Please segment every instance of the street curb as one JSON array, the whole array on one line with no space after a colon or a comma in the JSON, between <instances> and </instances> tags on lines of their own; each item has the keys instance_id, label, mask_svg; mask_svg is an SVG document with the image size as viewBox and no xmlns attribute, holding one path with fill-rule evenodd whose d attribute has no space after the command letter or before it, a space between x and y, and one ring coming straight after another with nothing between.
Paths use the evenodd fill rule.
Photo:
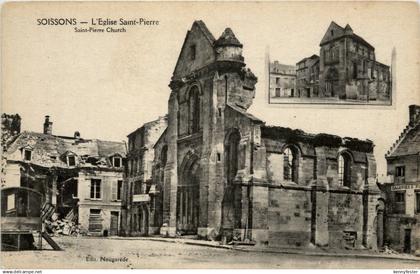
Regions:
<instances>
[{"instance_id":1,"label":"street curb","mask_svg":"<svg viewBox=\"0 0 420 274\"><path fill-rule=\"evenodd\" d=\"M312 256L335 257L345 257L350 258L348 257L357 258L367 258L382 259L399 260L420 261L420 258L400 257L383 256L370 254L356 254L334 253L323 253L305 252L299 251L281 250L283 251L269 250L255 249L255 250L239 248L232 248L235 250L247 252L256 252L269 253L288 254L299 255Z\"/></svg>"},{"instance_id":2,"label":"street curb","mask_svg":"<svg viewBox=\"0 0 420 274\"><path fill-rule=\"evenodd\" d=\"M307 252L302 251L284 250L270 250L257 248L253 249L244 248L227 245L220 245L202 242L194 242L194 240L189 241L181 240L177 238L160 238L138 237L116 237L110 239L125 240L141 240L146 241L148 240L153 241L175 243L179 243L189 245L201 246L232 250L247 252L275 253L280 254L288 254L299 255L312 256L335 257L341 257L364 258L384 259L395 260L399 260L420 261L420 258L401 257L401 256L396 257L375 255L373 254L357 254L335 253Z\"/></svg>"},{"instance_id":3,"label":"street curb","mask_svg":"<svg viewBox=\"0 0 420 274\"><path fill-rule=\"evenodd\" d=\"M181 240L177 238L158 238L138 237L115 237L109 239L124 240L139 240L148 241L146 240L162 242L177 243L200 246L211 247L225 249L234 249L234 247L232 246L214 244L199 242Z\"/></svg>"}]
</instances>

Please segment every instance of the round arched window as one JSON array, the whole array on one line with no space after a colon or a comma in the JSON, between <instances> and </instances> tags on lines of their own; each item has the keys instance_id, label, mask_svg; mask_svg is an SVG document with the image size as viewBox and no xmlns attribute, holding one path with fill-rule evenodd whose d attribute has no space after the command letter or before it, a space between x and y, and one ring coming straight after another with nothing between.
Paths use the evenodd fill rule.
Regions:
<instances>
[{"instance_id":1,"label":"round arched window","mask_svg":"<svg viewBox=\"0 0 420 274\"><path fill-rule=\"evenodd\" d=\"M285 181L289 181L297 183L298 173L298 168L297 170L298 164L298 159L296 151L289 147L288 147L284 150L283 154L284 158L284 176L283 176Z\"/></svg>"}]
</instances>

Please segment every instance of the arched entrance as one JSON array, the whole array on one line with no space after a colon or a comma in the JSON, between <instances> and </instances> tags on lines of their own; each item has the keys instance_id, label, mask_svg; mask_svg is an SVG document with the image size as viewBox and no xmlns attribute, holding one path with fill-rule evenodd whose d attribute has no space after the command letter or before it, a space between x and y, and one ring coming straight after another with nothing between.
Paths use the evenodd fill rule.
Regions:
<instances>
[{"instance_id":1,"label":"arched entrance","mask_svg":"<svg viewBox=\"0 0 420 274\"><path fill-rule=\"evenodd\" d=\"M335 97L339 96L339 90L338 85L339 75L337 69L333 67L332 67L328 69L325 80L325 92L327 97Z\"/></svg>"},{"instance_id":2,"label":"arched entrance","mask_svg":"<svg viewBox=\"0 0 420 274\"><path fill-rule=\"evenodd\" d=\"M200 171L198 159L195 155L187 155L181 167L181 173L178 180L177 197L177 231L182 234L197 234L199 214L199 195L200 175Z\"/></svg>"}]
</instances>

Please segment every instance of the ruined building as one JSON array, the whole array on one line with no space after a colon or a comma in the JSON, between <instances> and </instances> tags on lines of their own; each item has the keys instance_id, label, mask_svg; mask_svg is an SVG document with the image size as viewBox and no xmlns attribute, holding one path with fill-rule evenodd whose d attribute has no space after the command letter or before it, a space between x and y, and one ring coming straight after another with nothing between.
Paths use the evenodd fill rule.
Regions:
<instances>
[{"instance_id":1,"label":"ruined building","mask_svg":"<svg viewBox=\"0 0 420 274\"><path fill-rule=\"evenodd\" d=\"M269 63L270 83L270 97L295 97L296 87L296 70L295 66L281 64L277 61Z\"/></svg>"},{"instance_id":2,"label":"ruined building","mask_svg":"<svg viewBox=\"0 0 420 274\"><path fill-rule=\"evenodd\" d=\"M167 117L165 116L145 124L128 135L128 139L127 166L125 174L123 189L124 197L122 207L121 235L132 236L154 234L158 232L161 225L162 201L160 185L153 178L153 168L155 155L154 146L167 126Z\"/></svg>"},{"instance_id":3,"label":"ruined building","mask_svg":"<svg viewBox=\"0 0 420 274\"><path fill-rule=\"evenodd\" d=\"M384 185L386 193L386 228L384 241L392 248L400 252L411 253L416 251L420 253L420 151L420 106L412 104L409 108L409 123L401 134L399 138L390 149L385 156L387 161L387 173L392 176L392 183Z\"/></svg>"},{"instance_id":4,"label":"ruined building","mask_svg":"<svg viewBox=\"0 0 420 274\"><path fill-rule=\"evenodd\" d=\"M75 132L72 137L53 135L52 122L46 115L43 133L24 131L18 134L15 138L7 147L5 153L7 160L5 168L5 187L19 186L32 188L42 193L46 201L54 205L59 218L70 217L79 223L83 230L93 235L105 235L118 233L121 205L123 169L123 163L126 153L125 144L121 142L114 142L82 138L79 132Z\"/></svg>"},{"instance_id":5,"label":"ruined building","mask_svg":"<svg viewBox=\"0 0 420 274\"><path fill-rule=\"evenodd\" d=\"M5 178L6 174L5 174L7 163L7 158L4 152L6 151L8 146L21 131L21 117L17 114L9 114L3 113L1 117L1 149L2 153L1 154L1 187L5 186Z\"/></svg>"},{"instance_id":6,"label":"ruined building","mask_svg":"<svg viewBox=\"0 0 420 274\"><path fill-rule=\"evenodd\" d=\"M158 215L161 234L170 236L191 234L201 238L229 241L234 240L272 246L307 246L311 244L341 248L377 248L377 207L380 200L379 190L375 183L376 165L373 153L374 144L370 141L339 137L327 134L309 134L302 131L281 127L266 126L264 122L247 112L253 101L257 77L246 67L242 53L243 46L229 27L216 40L202 21L195 21L186 36L170 84L171 91L168 103L168 126L154 146L154 164L153 179L162 198L162 215Z\"/></svg>"}]
</instances>

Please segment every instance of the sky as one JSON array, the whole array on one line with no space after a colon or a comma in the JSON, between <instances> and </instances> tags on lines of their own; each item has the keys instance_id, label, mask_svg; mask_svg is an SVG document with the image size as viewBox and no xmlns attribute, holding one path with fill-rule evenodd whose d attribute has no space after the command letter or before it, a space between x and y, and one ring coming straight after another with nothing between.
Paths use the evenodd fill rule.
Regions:
<instances>
[{"instance_id":1,"label":"sky","mask_svg":"<svg viewBox=\"0 0 420 274\"><path fill-rule=\"evenodd\" d=\"M202 20L217 39L226 27L230 27L244 46L243 53L247 65L259 79L256 88L256 96L250 112L269 124L301 129L313 133L322 132L373 140L379 175L386 172L385 153L408 123L408 104L420 104L420 72L419 55L420 37L419 10L415 3L403 2L352 2L342 3L336 2L224 3L191 2L163 3L114 2L90 3L33 3L10 3L3 6L2 39L2 91L1 112L18 113L22 116L22 129L41 132L45 114L51 116L54 134L72 136L75 131L79 131L82 137L119 141L126 140L126 136L144 123L166 114L170 90L168 86L185 36L195 20ZM342 26L350 24L354 32L374 46L377 60L391 66L391 54L394 47L397 53L396 63L394 67L396 77L395 100L392 107L349 107L267 105L268 85L267 56L286 64L294 64L304 57L319 53L319 43L332 20ZM37 18L75 18L79 22L99 18L116 20L141 18L160 21L158 26L126 26L126 33L79 33L74 31L74 26L37 25Z\"/></svg>"}]
</instances>

